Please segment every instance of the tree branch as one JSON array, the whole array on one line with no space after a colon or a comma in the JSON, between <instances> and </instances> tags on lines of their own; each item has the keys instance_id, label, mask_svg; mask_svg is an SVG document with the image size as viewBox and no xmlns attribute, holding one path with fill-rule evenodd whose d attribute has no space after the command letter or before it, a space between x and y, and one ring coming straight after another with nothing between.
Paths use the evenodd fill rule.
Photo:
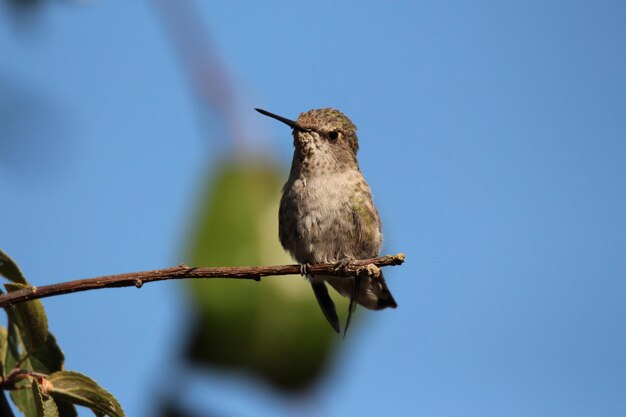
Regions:
<instances>
[{"instance_id":1,"label":"tree branch","mask_svg":"<svg viewBox=\"0 0 626 417\"><path fill-rule=\"evenodd\" d=\"M250 279L260 281L263 276L275 276L300 274L300 265L259 266L239 267L192 267L182 264L177 266L165 269L127 273L76 280L38 287L34 286L14 291L0 296L0 307L5 307L26 301L64 294L105 288L134 286L139 288L146 283L171 279L212 278ZM354 260L344 268L336 270L334 264L318 264L310 266L310 272L314 275L353 276L362 273L376 278L380 273L378 269L371 266L381 267L402 264L405 258L404 254L397 254L362 260Z\"/></svg>"}]
</instances>

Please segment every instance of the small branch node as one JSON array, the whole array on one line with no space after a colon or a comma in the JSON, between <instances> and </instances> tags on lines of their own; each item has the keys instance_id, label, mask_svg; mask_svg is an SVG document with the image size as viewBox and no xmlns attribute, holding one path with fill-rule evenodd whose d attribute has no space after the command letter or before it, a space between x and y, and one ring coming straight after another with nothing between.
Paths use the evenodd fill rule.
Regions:
<instances>
[{"instance_id":1,"label":"small branch node","mask_svg":"<svg viewBox=\"0 0 626 417\"><path fill-rule=\"evenodd\" d=\"M134 280L134 284L136 288L141 288L143 285L143 281L141 279L137 278Z\"/></svg>"}]
</instances>

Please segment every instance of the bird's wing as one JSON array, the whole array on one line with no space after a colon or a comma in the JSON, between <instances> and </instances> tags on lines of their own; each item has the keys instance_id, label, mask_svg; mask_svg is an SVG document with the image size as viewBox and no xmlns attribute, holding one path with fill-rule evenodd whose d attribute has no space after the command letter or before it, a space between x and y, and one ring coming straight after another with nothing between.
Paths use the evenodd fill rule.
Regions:
<instances>
[{"instance_id":1,"label":"bird's wing","mask_svg":"<svg viewBox=\"0 0 626 417\"><path fill-rule=\"evenodd\" d=\"M330 297L326 286L324 282L310 282L319 305L328 321L336 332L339 333L340 329L339 321L334 303Z\"/></svg>"}]
</instances>

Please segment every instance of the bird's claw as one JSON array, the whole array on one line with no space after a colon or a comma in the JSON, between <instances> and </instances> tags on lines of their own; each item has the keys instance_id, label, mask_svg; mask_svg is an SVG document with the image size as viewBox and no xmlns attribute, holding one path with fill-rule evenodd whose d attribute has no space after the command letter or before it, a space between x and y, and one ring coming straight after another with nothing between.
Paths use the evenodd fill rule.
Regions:
<instances>
[{"instance_id":1,"label":"bird's claw","mask_svg":"<svg viewBox=\"0 0 626 417\"><path fill-rule=\"evenodd\" d=\"M310 270L311 265L308 263L301 263L300 266L300 272L301 276L307 276L312 275L311 272L311 268Z\"/></svg>"},{"instance_id":2,"label":"bird's claw","mask_svg":"<svg viewBox=\"0 0 626 417\"><path fill-rule=\"evenodd\" d=\"M333 270L336 272L343 272L345 273L348 267L352 261L352 259L348 258L344 258L335 263Z\"/></svg>"}]
</instances>

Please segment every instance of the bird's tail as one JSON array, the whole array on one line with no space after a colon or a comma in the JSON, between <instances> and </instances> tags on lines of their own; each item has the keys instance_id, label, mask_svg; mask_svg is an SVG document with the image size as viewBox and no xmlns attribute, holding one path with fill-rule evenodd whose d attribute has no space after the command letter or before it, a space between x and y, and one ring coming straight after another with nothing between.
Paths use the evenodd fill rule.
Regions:
<instances>
[{"instance_id":1,"label":"bird's tail","mask_svg":"<svg viewBox=\"0 0 626 417\"><path fill-rule=\"evenodd\" d=\"M361 280L360 288L356 302L364 307L373 310L380 310L386 308L396 308L397 304L394 299L388 288L382 272L379 278L374 278L368 277ZM328 277L327 282L342 295L348 297L353 298L352 293L353 288L352 279L348 279L341 277Z\"/></svg>"}]
</instances>

